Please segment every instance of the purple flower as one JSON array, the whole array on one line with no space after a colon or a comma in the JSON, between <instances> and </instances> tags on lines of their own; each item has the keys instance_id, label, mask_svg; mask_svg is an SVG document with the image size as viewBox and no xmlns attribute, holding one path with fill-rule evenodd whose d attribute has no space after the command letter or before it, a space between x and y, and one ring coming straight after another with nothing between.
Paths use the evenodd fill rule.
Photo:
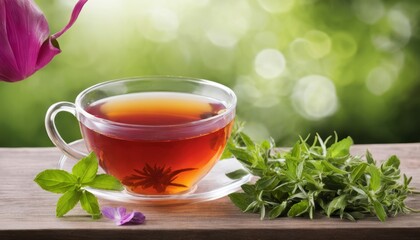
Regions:
<instances>
[{"instance_id":1,"label":"purple flower","mask_svg":"<svg viewBox=\"0 0 420 240\"><path fill-rule=\"evenodd\" d=\"M49 63L55 56L61 52L57 40L65 32L73 25L87 0L79 0L75 6L69 22L62 30L50 36L48 23L43 13L32 0L0 0L0 81L14 82L22 80L28 77Z\"/></svg>"},{"instance_id":2,"label":"purple flower","mask_svg":"<svg viewBox=\"0 0 420 240\"><path fill-rule=\"evenodd\" d=\"M112 208L114 207L103 207L101 211L104 216L112 220L117 224L115 225L134 224L141 224L145 222L145 216L140 212L138 212L134 211L130 213L126 213L126 208L122 207Z\"/></svg>"}]
</instances>

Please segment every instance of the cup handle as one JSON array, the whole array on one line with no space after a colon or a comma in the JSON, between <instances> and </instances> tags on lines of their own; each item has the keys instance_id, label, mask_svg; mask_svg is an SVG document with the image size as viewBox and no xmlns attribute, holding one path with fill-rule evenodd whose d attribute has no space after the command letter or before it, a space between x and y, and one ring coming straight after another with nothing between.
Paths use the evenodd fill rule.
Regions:
<instances>
[{"instance_id":1,"label":"cup handle","mask_svg":"<svg viewBox=\"0 0 420 240\"><path fill-rule=\"evenodd\" d=\"M58 132L57 128L55 124L55 118L58 113L64 111L70 113L76 117L76 108L74 104L69 102L59 102L50 106L46 114L45 121L45 125L48 136L55 146L59 148L66 156L76 159L80 159L86 156L87 154L77 150L68 145L62 138Z\"/></svg>"}]
</instances>

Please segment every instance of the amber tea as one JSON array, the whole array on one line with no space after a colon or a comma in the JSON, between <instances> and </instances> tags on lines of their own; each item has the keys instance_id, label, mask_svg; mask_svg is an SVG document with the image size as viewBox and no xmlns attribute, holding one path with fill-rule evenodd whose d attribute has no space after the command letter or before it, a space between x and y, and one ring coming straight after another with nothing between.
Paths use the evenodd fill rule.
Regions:
<instances>
[{"instance_id":1,"label":"amber tea","mask_svg":"<svg viewBox=\"0 0 420 240\"><path fill-rule=\"evenodd\" d=\"M226 105L214 99L189 93L161 92L147 92L145 93L134 93L104 98L86 107L87 112L104 121L104 125L98 125L94 128L81 123L81 130L89 149L97 154L102 168L108 173L118 178L126 187L128 191L141 194L173 194L182 193L192 188L213 166L220 156L230 134L232 121L218 122L204 128L200 125L194 124L198 121L210 121L226 110ZM112 127L112 123L123 124L126 129L117 131ZM141 132L135 129L138 125L143 125ZM154 128L159 125L159 132Z\"/></svg>"}]
</instances>

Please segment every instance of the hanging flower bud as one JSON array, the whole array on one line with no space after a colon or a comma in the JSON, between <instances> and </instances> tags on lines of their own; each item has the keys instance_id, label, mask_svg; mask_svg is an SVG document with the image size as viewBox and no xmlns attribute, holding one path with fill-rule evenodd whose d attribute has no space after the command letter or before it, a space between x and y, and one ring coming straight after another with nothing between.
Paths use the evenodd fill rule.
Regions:
<instances>
[{"instance_id":1,"label":"hanging flower bud","mask_svg":"<svg viewBox=\"0 0 420 240\"><path fill-rule=\"evenodd\" d=\"M30 76L50 62L55 56L61 52L57 40L65 32L73 25L87 0L79 0L74 9L69 22L63 29L55 34L50 35L49 27L45 16L35 3L31 0L0 0L0 81L14 82L22 80Z\"/></svg>"}]
</instances>

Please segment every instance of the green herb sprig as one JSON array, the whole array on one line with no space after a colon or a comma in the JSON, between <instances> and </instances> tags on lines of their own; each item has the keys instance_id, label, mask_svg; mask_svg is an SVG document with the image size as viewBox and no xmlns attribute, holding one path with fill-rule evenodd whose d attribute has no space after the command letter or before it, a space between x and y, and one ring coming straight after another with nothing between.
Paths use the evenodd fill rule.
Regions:
<instances>
[{"instance_id":1,"label":"green herb sprig","mask_svg":"<svg viewBox=\"0 0 420 240\"><path fill-rule=\"evenodd\" d=\"M353 143L352 139L348 137L339 141L336 134L333 144L327 145L332 138L331 136L324 140L317 134L312 144L308 144L308 138L299 140L291 150L283 152L278 150L272 140L257 144L248 136L242 132L238 132L228 143L225 156L232 155L242 163L251 174L259 178L255 183L242 185L243 192L229 194L232 202L244 212L258 212L263 220L267 215L271 219L281 216L295 217L300 216L308 216L311 220L317 212L329 216L337 216L354 221L369 215L373 215L383 222L389 216L394 216L400 213L408 213L416 211L405 205L404 201L413 190L408 187L412 178L403 175L401 182L400 161L397 156L392 156L378 166L368 150L364 159L350 154L350 147ZM232 178L240 177L247 173L242 170L238 170L226 175Z\"/></svg>"},{"instance_id":2,"label":"green herb sprig","mask_svg":"<svg viewBox=\"0 0 420 240\"><path fill-rule=\"evenodd\" d=\"M97 198L91 193L84 189L87 187L109 190L122 190L123 187L119 180L110 175L104 174L97 174L98 168L98 161L96 155L92 152L87 156L78 161L78 163L73 166L72 173L63 170L55 169L48 169L38 174L34 180L41 188L47 191L60 194L64 194L58 200L56 208L56 216L61 217L63 216L76 206L79 201L81 203L81 207L95 219L100 218L101 214Z\"/></svg>"}]
</instances>

